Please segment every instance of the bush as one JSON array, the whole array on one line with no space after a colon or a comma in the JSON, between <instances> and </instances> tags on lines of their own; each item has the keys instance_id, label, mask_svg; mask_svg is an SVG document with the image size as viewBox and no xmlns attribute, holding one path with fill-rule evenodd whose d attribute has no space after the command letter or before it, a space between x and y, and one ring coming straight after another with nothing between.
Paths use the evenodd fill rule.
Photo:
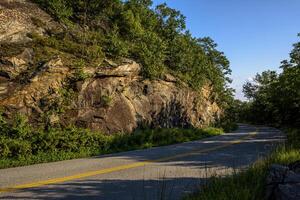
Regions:
<instances>
[{"instance_id":1,"label":"bush","mask_svg":"<svg viewBox=\"0 0 300 200\"><path fill-rule=\"evenodd\" d=\"M40 4L53 16L60 20L66 20L73 15L73 11L71 7L69 6L68 1L68 0L32 0L35 2Z\"/></svg>"},{"instance_id":2,"label":"bush","mask_svg":"<svg viewBox=\"0 0 300 200\"><path fill-rule=\"evenodd\" d=\"M9 157L10 151L8 144L7 139L3 137L0 137L0 157L4 158Z\"/></svg>"},{"instance_id":3,"label":"bush","mask_svg":"<svg viewBox=\"0 0 300 200\"><path fill-rule=\"evenodd\" d=\"M167 48L165 42L154 33L147 33L141 37L139 43L135 44L131 53L134 58L135 58L142 64L143 68L143 75L148 78L161 78L165 70L164 62L166 57L165 52Z\"/></svg>"},{"instance_id":4,"label":"bush","mask_svg":"<svg viewBox=\"0 0 300 200\"><path fill-rule=\"evenodd\" d=\"M125 41L121 39L117 30L118 29L115 25L114 29L109 36L108 35L106 41L105 46L106 54L111 57L114 58L123 57L127 57L128 55L129 50L129 46Z\"/></svg>"},{"instance_id":5,"label":"bush","mask_svg":"<svg viewBox=\"0 0 300 200\"><path fill-rule=\"evenodd\" d=\"M136 149L149 148L149 147L166 145L200 139L206 137L221 134L222 130L214 128L202 129L181 129L177 128L167 129L149 129L137 130L131 134L122 134L108 135L98 132L94 132L84 129L80 129L75 127L59 128L54 128L50 127L46 130L40 129L34 129L28 126L26 118L18 115L11 125L5 121L0 114L0 163L0 168L10 167L37 163L61 160L95 155Z\"/></svg>"},{"instance_id":6,"label":"bush","mask_svg":"<svg viewBox=\"0 0 300 200\"><path fill-rule=\"evenodd\" d=\"M90 76L90 75L86 73L81 69L76 69L74 74L71 80L73 82L83 81L89 78Z\"/></svg>"},{"instance_id":7,"label":"bush","mask_svg":"<svg viewBox=\"0 0 300 200\"><path fill-rule=\"evenodd\" d=\"M6 142L8 147L9 151L10 152L8 157L16 157L14 158L25 156L31 155L32 151L31 144L29 141L17 139L8 139L4 142Z\"/></svg>"},{"instance_id":8,"label":"bush","mask_svg":"<svg viewBox=\"0 0 300 200\"><path fill-rule=\"evenodd\" d=\"M126 134L120 134L115 137L112 144L113 149L118 149L121 147L125 147L125 149L145 148L158 146L162 146L172 144L186 142L201 139L205 137L219 135L224 132L220 129L215 128L201 129L191 129L169 128L168 129L162 128L157 129L149 129L137 130L130 135Z\"/></svg>"}]
</instances>

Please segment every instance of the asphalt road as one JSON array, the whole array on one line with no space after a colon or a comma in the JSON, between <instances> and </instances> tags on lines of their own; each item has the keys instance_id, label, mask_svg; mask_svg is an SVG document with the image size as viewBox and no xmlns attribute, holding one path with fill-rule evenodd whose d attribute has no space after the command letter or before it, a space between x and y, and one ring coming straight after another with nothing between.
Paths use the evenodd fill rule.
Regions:
<instances>
[{"instance_id":1,"label":"asphalt road","mask_svg":"<svg viewBox=\"0 0 300 200\"><path fill-rule=\"evenodd\" d=\"M181 199L182 196L195 190L199 185L205 183L210 176L228 174L235 170L244 169L256 160L270 152L276 145L284 139L282 133L276 129L265 127L258 127L246 125L240 125L239 129L235 132L202 140L175 145L121 153L104 156L73 160L0 170L0 199L44 199L48 200L61 199L79 199L132 200Z\"/></svg>"}]
</instances>

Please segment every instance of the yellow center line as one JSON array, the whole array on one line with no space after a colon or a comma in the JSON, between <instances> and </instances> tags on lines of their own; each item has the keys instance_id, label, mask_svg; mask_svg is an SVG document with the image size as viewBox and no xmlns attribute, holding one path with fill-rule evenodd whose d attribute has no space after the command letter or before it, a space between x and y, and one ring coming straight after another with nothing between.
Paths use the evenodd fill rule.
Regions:
<instances>
[{"instance_id":1,"label":"yellow center line","mask_svg":"<svg viewBox=\"0 0 300 200\"><path fill-rule=\"evenodd\" d=\"M201 153L206 153L217 150L236 144L242 143L243 141L244 140L249 139L253 137L257 134L257 129L256 132L253 132L246 136L237 140L231 141L226 144L213 147L202 150L194 150L189 152L176 155L162 158L154 160L150 160L141 162L137 162L130 164L123 165L110 168L102 169L94 171L86 172L74 175L58 178L51 179L43 181L39 181L31 183L18 185L6 188L0 188L0 193L11 192L20 189L25 189L34 188L51 184L54 184L61 183L73 180L80 179L97 175L106 174L119 171L140 167L155 163L173 160L176 159L193 155Z\"/></svg>"}]
</instances>

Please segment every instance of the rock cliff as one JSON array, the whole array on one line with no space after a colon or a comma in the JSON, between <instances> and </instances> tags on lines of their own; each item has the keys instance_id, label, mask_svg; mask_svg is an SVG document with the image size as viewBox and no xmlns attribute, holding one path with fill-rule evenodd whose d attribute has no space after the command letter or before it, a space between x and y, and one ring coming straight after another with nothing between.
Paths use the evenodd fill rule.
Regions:
<instances>
[{"instance_id":1,"label":"rock cliff","mask_svg":"<svg viewBox=\"0 0 300 200\"><path fill-rule=\"evenodd\" d=\"M86 77L80 80L74 78L75 70L64 62L59 56L49 57L47 62L39 64L38 68L33 60L38 53L30 44L28 34L33 32L46 37L46 31L36 25L35 19L37 15L48 27L55 26L60 26L34 4L23 1L0 1L0 43L2 50L0 50L0 106L7 117L11 118L17 113L22 113L28 117L33 126L38 126L42 124L55 125L75 125L109 133L120 132L130 132L140 126L163 127L200 127L208 125L218 119L222 112L216 103L212 101L210 87L203 87L201 91L193 90L176 78L169 74L160 79L154 80L144 79L140 74L141 66L134 61L127 59L121 59L116 63L108 59L98 67L86 66L81 71Z\"/></svg>"}]
</instances>

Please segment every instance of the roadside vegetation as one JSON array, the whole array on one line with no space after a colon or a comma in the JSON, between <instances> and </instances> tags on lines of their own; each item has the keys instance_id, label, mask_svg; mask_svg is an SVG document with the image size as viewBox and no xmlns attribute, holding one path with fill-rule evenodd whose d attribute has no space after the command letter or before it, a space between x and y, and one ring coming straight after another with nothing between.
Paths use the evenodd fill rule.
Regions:
<instances>
[{"instance_id":1,"label":"roadside vegetation","mask_svg":"<svg viewBox=\"0 0 300 200\"><path fill-rule=\"evenodd\" d=\"M243 121L246 121L258 124L266 124L277 127L300 127L300 54L300 42L293 44L294 47L290 54L290 59L282 61L280 68L282 72L280 73L269 70L256 75L253 81L247 82L244 86L244 94L249 100L249 102L241 102L236 106L240 112L239 118Z\"/></svg>"},{"instance_id":2,"label":"roadside vegetation","mask_svg":"<svg viewBox=\"0 0 300 200\"><path fill-rule=\"evenodd\" d=\"M222 129L213 128L197 129L182 129L178 128L166 129L145 129L137 130L131 134L118 134L108 135L98 132L94 132L84 129L79 129L74 127L64 128L49 128L48 130L31 128L28 124L26 118L21 116L17 116L12 124L8 123L0 116L0 127L1 131L0 140L0 168L4 168L48 162L86 157L117 152L154 147L184 142L201 139L206 137L218 135L223 133Z\"/></svg>"},{"instance_id":3,"label":"roadside vegetation","mask_svg":"<svg viewBox=\"0 0 300 200\"><path fill-rule=\"evenodd\" d=\"M188 200L257 200L265 198L266 178L270 164L279 164L286 165L300 160L300 79L300 42L294 44L294 48L290 55L290 60L283 61L281 67L282 71L279 75L276 71L266 71L261 74L257 74L253 81L247 82L244 86L244 94L249 98L249 102L243 102L236 100L231 113L236 120L254 124L266 124L270 126L274 126L281 129L286 133L287 139L286 143L280 146L268 157L258 161L246 171L238 172L224 178L220 177L214 177L205 185L200 188L199 192L186 198Z\"/></svg>"}]
</instances>

